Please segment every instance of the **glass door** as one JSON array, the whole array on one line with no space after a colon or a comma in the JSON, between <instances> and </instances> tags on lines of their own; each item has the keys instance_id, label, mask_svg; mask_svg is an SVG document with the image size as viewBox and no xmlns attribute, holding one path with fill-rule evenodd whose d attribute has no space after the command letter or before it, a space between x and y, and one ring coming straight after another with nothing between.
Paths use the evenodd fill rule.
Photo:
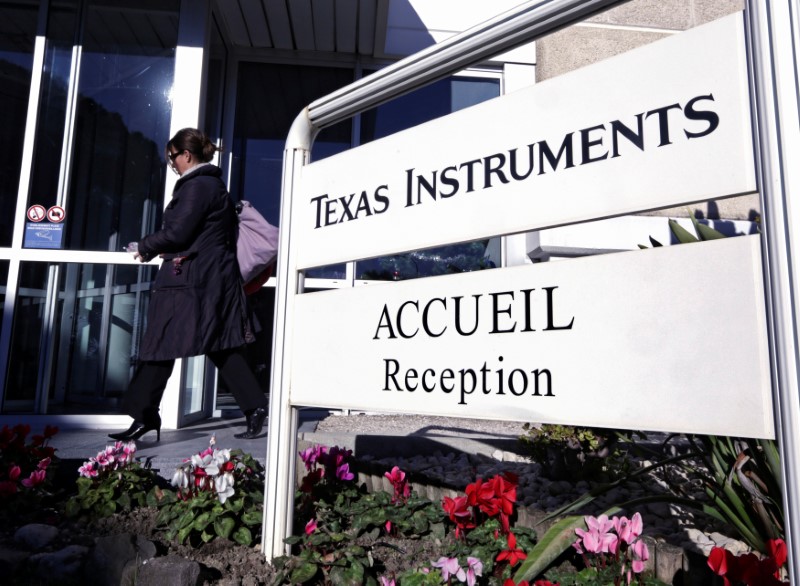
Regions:
<instances>
[{"instance_id":1,"label":"glass door","mask_svg":"<svg viewBox=\"0 0 800 586\"><path fill-rule=\"evenodd\" d=\"M155 267L126 264L107 264L115 258L126 259L120 247L155 229L160 223L165 180L163 146L168 138L180 0L140 0L136 6L115 0L55 0L40 5L46 13L46 38L42 58L41 82L30 166L25 205L64 209L59 241L42 246L25 238L21 247L51 250L26 252L25 261L12 260L16 282L12 320L3 321L3 339L10 341L3 391L3 412L30 411L37 413L115 413L134 365ZM96 262L89 252L104 254L105 262Z\"/></svg>"}]
</instances>

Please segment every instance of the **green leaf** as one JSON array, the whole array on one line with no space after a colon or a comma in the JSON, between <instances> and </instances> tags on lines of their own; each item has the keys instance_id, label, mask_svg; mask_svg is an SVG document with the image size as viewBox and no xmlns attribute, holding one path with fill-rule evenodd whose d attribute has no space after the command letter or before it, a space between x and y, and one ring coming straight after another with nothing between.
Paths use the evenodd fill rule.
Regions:
<instances>
[{"instance_id":1,"label":"green leaf","mask_svg":"<svg viewBox=\"0 0 800 586\"><path fill-rule=\"evenodd\" d=\"M97 515L101 517L108 517L112 515L116 512L116 504L112 501L107 501L103 503L96 507Z\"/></svg>"},{"instance_id":2,"label":"green leaf","mask_svg":"<svg viewBox=\"0 0 800 586\"><path fill-rule=\"evenodd\" d=\"M183 513L181 517L178 519L177 524L178 529L182 529L193 524L195 517L195 512L190 510Z\"/></svg>"},{"instance_id":3,"label":"green leaf","mask_svg":"<svg viewBox=\"0 0 800 586\"><path fill-rule=\"evenodd\" d=\"M201 540L205 543L207 543L213 540L215 536L212 534L204 530L201 534Z\"/></svg>"},{"instance_id":4,"label":"green leaf","mask_svg":"<svg viewBox=\"0 0 800 586\"><path fill-rule=\"evenodd\" d=\"M203 512L195 518L193 524L193 528L198 531L203 531L211 521L211 514L208 512Z\"/></svg>"},{"instance_id":5,"label":"green leaf","mask_svg":"<svg viewBox=\"0 0 800 586\"><path fill-rule=\"evenodd\" d=\"M305 583L313 579L316 575L318 571L318 568L315 564L306 562L302 564L291 572L290 578L292 584L300 584Z\"/></svg>"},{"instance_id":6,"label":"green leaf","mask_svg":"<svg viewBox=\"0 0 800 586\"><path fill-rule=\"evenodd\" d=\"M681 243L688 243L697 242L698 238L693 235L680 225L677 221L670 219L668 222L670 228L677 239Z\"/></svg>"},{"instance_id":7,"label":"green leaf","mask_svg":"<svg viewBox=\"0 0 800 586\"><path fill-rule=\"evenodd\" d=\"M87 492L83 501L83 508L90 509L95 506L99 499L99 493L96 491Z\"/></svg>"},{"instance_id":8,"label":"green leaf","mask_svg":"<svg viewBox=\"0 0 800 586\"><path fill-rule=\"evenodd\" d=\"M183 528L179 530L177 535L179 543L183 543L188 537L192 531L192 525Z\"/></svg>"},{"instance_id":9,"label":"green leaf","mask_svg":"<svg viewBox=\"0 0 800 586\"><path fill-rule=\"evenodd\" d=\"M259 525L262 523L263 517L263 513L260 511L248 511L243 513L241 519L244 524L252 526Z\"/></svg>"},{"instance_id":10,"label":"green leaf","mask_svg":"<svg viewBox=\"0 0 800 586\"><path fill-rule=\"evenodd\" d=\"M117 499L117 503L124 509L131 509L131 500L129 492L125 492Z\"/></svg>"},{"instance_id":11,"label":"green leaf","mask_svg":"<svg viewBox=\"0 0 800 586\"><path fill-rule=\"evenodd\" d=\"M553 525L542 537L533 549L527 553L527 557L513 577L514 581L518 583L524 580L531 581L542 572L557 558L570 547L576 539L575 529L579 527L585 527L584 516L567 516ZM603 514L610 516L622 510L617 507L613 507Z\"/></svg>"},{"instance_id":12,"label":"green leaf","mask_svg":"<svg viewBox=\"0 0 800 586\"><path fill-rule=\"evenodd\" d=\"M228 510L232 512L237 513L241 511L244 505L244 498L234 500L230 499L226 500L225 507Z\"/></svg>"},{"instance_id":13,"label":"green leaf","mask_svg":"<svg viewBox=\"0 0 800 586\"><path fill-rule=\"evenodd\" d=\"M75 517L80 513L81 509L80 503L78 502L77 498L73 497L67 501L65 511L66 517Z\"/></svg>"},{"instance_id":14,"label":"green leaf","mask_svg":"<svg viewBox=\"0 0 800 586\"><path fill-rule=\"evenodd\" d=\"M358 562L353 561L348 567L336 567L332 568L329 576L331 583L335 586L362 586L364 577L364 566Z\"/></svg>"},{"instance_id":15,"label":"green leaf","mask_svg":"<svg viewBox=\"0 0 800 586\"><path fill-rule=\"evenodd\" d=\"M226 516L222 516L217 518L213 523L214 529L218 537L228 538L231 534L236 524L234 519Z\"/></svg>"},{"instance_id":16,"label":"green leaf","mask_svg":"<svg viewBox=\"0 0 800 586\"><path fill-rule=\"evenodd\" d=\"M232 540L242 545L246 546L250 546L253 541L253 537L251 531L246 527L241 526L231 536Z\"/></svg>"},{"instance_id":17,"label":"green leaf","mask_svg":"<svg viewBox=\"0 0 800 586\"><path fill-rule=\"evenodd\" d=\"M700 240L705 241L724 238L727 236L707 225L700 223L693 214L690 214L695 230L699 236Z\"/></svg>"}]
</instances>

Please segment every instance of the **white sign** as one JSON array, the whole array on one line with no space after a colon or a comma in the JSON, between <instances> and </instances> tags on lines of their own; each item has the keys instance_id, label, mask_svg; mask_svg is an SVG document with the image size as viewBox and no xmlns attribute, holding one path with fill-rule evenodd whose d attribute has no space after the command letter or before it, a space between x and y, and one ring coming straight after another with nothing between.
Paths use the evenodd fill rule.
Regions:
<instances>
[{"instance_id":1,"label":"white sign","mask_svg":"<svg viewBox=\"0 0 800 586\"><path fill-rule=\"evenodd\" d=\"M294 205L293 238L303 243L296 252L299 269L671 206L754 191L755 181L742 19L736 14L560 77L478 105L304 167Z\"/></svg>"},{"instance_id":2,"label":"white sign","mask_svg":"<svg viewBox=\"0 0 800 586\"><path fill-rule=\"evenodd\" d=\"M774 437L758 235L519 267L301 295L296 299L291 394L291 404L395 412L754 437Z\"/></svg>"}]
</instances>

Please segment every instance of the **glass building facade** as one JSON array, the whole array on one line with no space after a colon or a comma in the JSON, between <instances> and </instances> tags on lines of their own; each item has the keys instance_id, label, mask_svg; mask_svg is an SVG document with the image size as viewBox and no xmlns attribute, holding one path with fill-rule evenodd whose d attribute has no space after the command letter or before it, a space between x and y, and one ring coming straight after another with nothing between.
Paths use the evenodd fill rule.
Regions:
<instances>
[{"instance_id":1,"label":"glass building facade","mask_svg":"<svg viewBox=\"0 0 800 586\"><path fill-rule=\"evenodd\" d=\"M242 12L245 3L204 0L21 0L0 2L0 152L0 302L0 417L60 416L100 424L117 424L117 408L135 366L156 264L140 265L122 250L125 244L157 229L175 179L166 172L164 145L173 132L185 126L199 126L223 144L223 155L219 160L233 198L250 200L272 223L279 223L282 156L287 133L297 114L309 103L392 62L354 46L304 48L297 32L287 49L275 16L262 12L265 32ZM311 158L320 159L502 94L506 82L502 66L487 66L434 83L321 132L315 142ZM428 275L492 268L503 264L500 242L485 241L313 269L306 274L308 288L335 288L350 275L362 281L407 279ZM167 391L164 427L177 427L212 414L224 404L226 393L202 357L181 360ZM252 300L262 333L249 352L264 388L268 390L274 283L272 279ZM259 47L259 34L269 34L272 47Z\"/></svg>"}]
</instances>

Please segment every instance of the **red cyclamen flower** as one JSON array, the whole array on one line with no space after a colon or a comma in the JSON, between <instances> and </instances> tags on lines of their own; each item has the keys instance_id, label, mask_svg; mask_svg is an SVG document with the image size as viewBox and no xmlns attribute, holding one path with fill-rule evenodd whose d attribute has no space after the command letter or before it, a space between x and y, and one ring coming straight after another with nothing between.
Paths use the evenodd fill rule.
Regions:
<instances>
[{"instance_id":1,"label":"red cyclamen flower","mask_svg":"<svg viewBox=\"0 0 800 586\"><path fill-rule=\"evenodd\" d=\"M501 551L496 558L497 563L506 559L511 567L512 567L522 560L526 559L527 555L526 553L516 547L516 539L513 533L509 533L507 539L508 545L508 549Z\"/></svg>"}]
</instances>

